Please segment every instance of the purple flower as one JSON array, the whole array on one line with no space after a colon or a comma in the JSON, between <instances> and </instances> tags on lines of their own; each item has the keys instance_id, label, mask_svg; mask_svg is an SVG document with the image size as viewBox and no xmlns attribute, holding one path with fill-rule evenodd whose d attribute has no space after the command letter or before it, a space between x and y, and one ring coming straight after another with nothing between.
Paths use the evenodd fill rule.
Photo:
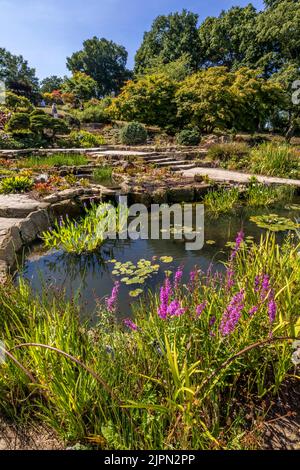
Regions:
<instances>
[{"instance_id":1,"label":"purple flower","mask_svg":"<svg viewBox=\"0 0 300 470\"><path fill-rule=\"evenodd\" d=\"M226 277L226 287L227 289L231 289L234 285L235 283L234 278L234 274L235 274L233 269L231 268L227 268Z\"/></svg>"},{"instance_id":2,"label":"purple flower","mask_svg":"<svg viewBox=\"0 0 300 470\"><path fill-rule=\"evenodd\" d=\"M272 298L269 303L268 306L268 311L269 319L271 324L275 321L277 310L277 306L275 300Z\"/></svg>"},{"instance_id":3,"label":"purple flower","mask_svg":"<svg viewBox=\"0 0 300 470\"><path fill-rule=\"evenodd\" d=\"M130 319L127 319L123 320L124 325L126 326L133 331L137 331L138 330L138 326L131 320Z\"/></svg>"},{"instance_id":4,"label":"purple flower","mask_svg":"<svg viewBox=\"0 0 300 470\"><path fill-rule=\"evenodd\" d=\"M230 335L235 329L241 316L241 313L244 307L244 290L242 290L234 296L223 314L220 326L221 335L225 336Z\"/></svg>"},{"instance_id":5,"label":"purple flower","mask_svg":"<svg viewBox=\"0 0 300 470\"><path fill-rule=\"evenodd\" d=\"M182 267L178 267L178 268L175 274L174 279L174 287L175 289L178 288L179 285L182 279L183 275L183 269Z\"/></svg>"},{"instance_id":6,"label":"purple flower","mask_svg":"<svg viewBox=\"0 0 300 470\"><path fill-rule=\"evenodd\" d=\"M116 307L119 290L120 286L120 282L118 281L116 281L112 290L111 296L106 300L106 305L109 312L114 312L116 311Z\"/></svg>"},{"instance_id":7,"label":"purple flower","mask_svg":"<svg viewBox=\"0 0 300 470\"><path fill-rule=\"evenodd\" d=\"M196 307L196 315L198 319L202 313L207 305L207 301L205 301L203 302Z\"/></svg>"},{"instance_id":8,"label":"purple flower","mask_svg":"<svg viewBox=\"0 0 300 470\"><path fill-rule=\"evenodd\" d=\"M170 296L172 295L172 290L169 278L166 278L163 286L161 287L160 292L160 305L158 309L158 316L163 319L167 319L166 318L168 314L167 310L168 308Z\"/></svg>"},{"instance_id":9,"label":"purple flower","mask_svg":"<svg viewBox=\"0 0 300 470\"><path fill-rule=\"evenodd\" d=\"M258 306L253 306L249 311L248 313L251 318L258 310Z\"/></svg>"},{"instance_id":10,"label":"purple flower","mask_svg":"<svg viewBox=\"0 0 300 470\"><path fill-rule=\"evenodd\" d=\"M244 232L241 230L237 235L235 242L235 246L232 252L230 257L230 261L233 261L236 256L239 249L244 239Z\"/></svg>"},{"instance_id":11,"label":"purple flower","mask_svg":"<svg viewBox=\"0 0 300 470\"><path fill-rule=\"evenodd\" d=\"M216 320L216 316L212 316L209 321L209 326L211 327L215 324Z\"/></svg>"},{"instance_id":12,"label":"purple flower","mask_svg":"<svg viewBox=\"0 0 300 470\"><path fill-rule=\"evenodd\" d=\"M186 309L181 307L180 302L177 300L173 300L170 304L167 309L167 314L170 316L180 316L184 314L186 310Z\"/></svg>"},{"instance_id":13,"label":"purple flower","mask_svg":"<svg viewBox=\"0 0 300 470\"><path fill-rule=\"evenodd\" d=\"M190 272L189 276L189 280L192 285L194 284L197 277L198 271L199 270L195 269L194 270Z\"/></svg>"}]
</instances>

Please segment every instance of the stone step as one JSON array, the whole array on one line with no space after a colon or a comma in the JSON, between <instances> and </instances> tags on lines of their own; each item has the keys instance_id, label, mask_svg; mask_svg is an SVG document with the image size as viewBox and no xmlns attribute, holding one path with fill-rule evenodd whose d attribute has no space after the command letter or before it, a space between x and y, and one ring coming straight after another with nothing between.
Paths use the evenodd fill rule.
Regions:
<instances>
[{"instance_id":1,"label":"stone step","mask_svg":"<svg viewBox=\"0 0 300 470\"><path fill-rule=\"evenodd\" d=\"M193 163L188 164L188 163L184 165L180 165L171 167L172 170L175 171L182 171L194 168L197 166L195 165L197 164Z\"/></svg>"},{"instance_id":2,"label":"stone step","mask_svg":"<svg viewBox=\"0 0 300 470\"><path fill-rule=\"evenodd\" d=\"M186 160L176 160L170 159L170 161L164 161L159 163L155 163L156 166L159 167L164 167L173 166L171 167L179 166L186 163Z\"/></svg>"}]
</instances>

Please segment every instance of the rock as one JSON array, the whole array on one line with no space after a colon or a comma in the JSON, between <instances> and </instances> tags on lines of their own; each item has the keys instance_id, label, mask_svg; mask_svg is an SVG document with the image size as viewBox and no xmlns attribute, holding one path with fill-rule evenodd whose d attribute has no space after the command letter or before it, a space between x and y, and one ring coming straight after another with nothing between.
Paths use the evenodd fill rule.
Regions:
<instances>
[{"instance_id":1,"label":"rock","mask_svg":"<svg viewBox=\"0 0 300 470\"><path fill-rule=\"evenodd\" d=\"M27 217L30 213L38 210L47 208L50 205L46 202L40 202L31 198L27 195L19 194L12 194L8 195L0 195L0 217L23 218Z\"/></svg>"},{"instance_id":2,"label":"rock","mask_svg":"<svg viewBox=\"0 0 300 470\"><path fill-rule=\"evenodd\" d=\"M152 193L152 203L155 204L160 204L167 203L168 200L167 191L166 189L161 188L156 190Z\"/></svg>"},{"instance_id":3,"label":"rock","mask_svg":"<svg viewBox=\"0 0 300 470\"><path fill-rule=\"evenodd\" d=\"M6 282L8 271L9 269L7 264L6 261L2 260L0 260L0 284L4 284Z\"/></svg>"},{"instance_id":4,"label":"rock","mask_svg":"<svg viewBox=\"0 0 300 470\"><path fill-rule=\"evenodd\" d=\"M145 192L134 192L129 194L130 204L142 204L148 207L151 205L151 196L149 193Z\"/></svg>"},{"instance_id":5,"label":"rock","mask_svg":"<svg viewBox=\"0 0 300 470\"><path fill-rule=\"evenodd\" d=\"M81 214L82 213L82 209L79 204L77 204L74 200L68 199L56 203L51 206L51 211L52 213L55 217L60 216L64 216L68 215L71 217L75 217Z\"/></svg>"},{"instance_id":6,"label":"rock","mask_svg":"<svg viewBox=\"0 0 300 470\"><path fill-rule=\"evenodd\" d=\"M17 226L20 232L21 239L24 244L28 244L33 242L36 239L37 235L35 226L30 216L25 219L20 220L20 222L18 222Z\"/></svg>"},{"instance_id":7,"label":"rock","mask_svg":"<svg viewBox=\"0 0 300 470\"><path fill-rule=\"evenodd\" d=\"M167 196L168 203L192 202L194 201L194 196L195 198L194 191L194 187L184 187L172 188L168 189Z\"/></svg>"},{"instance_id":8,"label":"rock","mask_svg":"<svg viewBox=\"0 0 300 470\"><path fill-rule=\"evenodd\" d=\"M51 224L49 217L48 211L46 210L40 210L30 214L30 219L33 224L36 231L36 236L40 235L42 232L48 230L48 229Z\"/></svg>"},{"instance_id":9,"label":"rock","mask_svg":"<svg viewBox=\"0 0 300 470\"><path fill-rule=\"evenodd\" d=\"M45 174L41 174L39 175L34 179L35 183L47 183L49 179L49 175Z\"/></svg>"},{"instance_id":10,"label":"rock","mask_svg":"<svg viewBox=\"0 0 300 470\"><path fill-rule=\"evenodd\" d=\"M7 233L0 236L0 260L5 261L7 265L12 266L16 264L16 253L21 249L22 245L19 229L14 225L7 231Z\"/></svg>"}]
</instances>

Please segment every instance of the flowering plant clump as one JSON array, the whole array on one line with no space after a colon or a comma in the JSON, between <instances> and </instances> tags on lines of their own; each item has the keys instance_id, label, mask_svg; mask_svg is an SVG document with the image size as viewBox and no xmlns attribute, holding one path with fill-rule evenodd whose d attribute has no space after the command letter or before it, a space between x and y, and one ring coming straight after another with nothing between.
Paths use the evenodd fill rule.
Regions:
<instances>
[{"instance_id":1,"label":"flowering plant clump","mask_svg":"<svg viewBox=\"0 0 300 470\"><path fill-rule=\"evenodd\" d=\"M289 238L279 247L273 234L261 239L260 243L243 243L239 234L224 270L215 272L211 265L205 273L195 267L189 277L187 284L183 284L182 266L173 275L169 273L157 293L149 293L137 302L132 303L133 313L122 321L118 320L119 282L115 283L109 296L99 308L97 326L84 325L80 318L77 303L48 298L47 291L37 298L21 279L19 285L0 285L1 312L0 321L0 336L5 337L5 346L14 358L1 365L0 386L0 407L12 416L17 402L19 412L46 422L64 439L78 442L87 436L102 448L151 449L251 449L260 447L262 437L257 423L264 420L264 402L275 402L282 383L286 386L299 375L300 345L300 248ZM30 393L40 387L42 393ZM62 228L68 222L60 221Z\"/></svg>"}]
</instances>

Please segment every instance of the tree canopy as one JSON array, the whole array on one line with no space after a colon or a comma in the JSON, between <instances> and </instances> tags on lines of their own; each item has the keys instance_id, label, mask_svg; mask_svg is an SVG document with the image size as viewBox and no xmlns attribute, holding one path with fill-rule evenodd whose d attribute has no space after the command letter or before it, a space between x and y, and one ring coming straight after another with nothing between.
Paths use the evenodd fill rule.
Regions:
<instances>
[{"instance_id":1,"label":"tree canopy","mask_svg":"<svg viewBox=\"0 0 300 470\"><path fill-rule=\"evenodd\" d=\"M201 53L197 27L198 15L194 13L184 10L180 13L176 12L166 16L162 15L157 17L153 23L150 31L144 33L143 41L135 56L135 73L142 73L148 68L153 66L153 61L158 59L163 63L173 62L179 59L184 55L188 56L189 60L189 65L193 71L197 70L200 63Z\"/></svg>"},{"instance_id":2,"label":"tree canopy","mask_svg":"<svg viewBox=\"0 0 300 470\"><path fill-rule=\"evenodd\" d=\"M18 95L22 95L34 101L38 96L38 80L36 76L34 68L29 67L28 62L21 55L17 56L12 54L4 48L0 48L0 80L5 82L7 88Z\"/></svg>"},{"instance_id":3,"label":"tree canopy","mask_svg":"<svg viewBox=\"0 0 300 470\"><path fill-rule=\"evenodd\" d=\"M97 83L97 97L102 97L114 93L118 93L123 84L130 76L130 72L126 69L127 57L127 53L126 48L104 38L92 37L94 38L84 41L82 50L74 53L70 58L67 58L67 68L74 73L78 72L82 72L93 78Z\"/></svg>"},{"instance_id":4,"label":"tree canopy","mask_svg":"<svg viewBox=\"0 0 300 470\"><path fill-rule=\"evenodd\" d=\"M54 75L47 77L41 81L40 86L41 93L51 93L55 90L59 90L62 86L64 83L66 79L66 77L62 78L55 75Z\"/></svg>"}]
</instances>

